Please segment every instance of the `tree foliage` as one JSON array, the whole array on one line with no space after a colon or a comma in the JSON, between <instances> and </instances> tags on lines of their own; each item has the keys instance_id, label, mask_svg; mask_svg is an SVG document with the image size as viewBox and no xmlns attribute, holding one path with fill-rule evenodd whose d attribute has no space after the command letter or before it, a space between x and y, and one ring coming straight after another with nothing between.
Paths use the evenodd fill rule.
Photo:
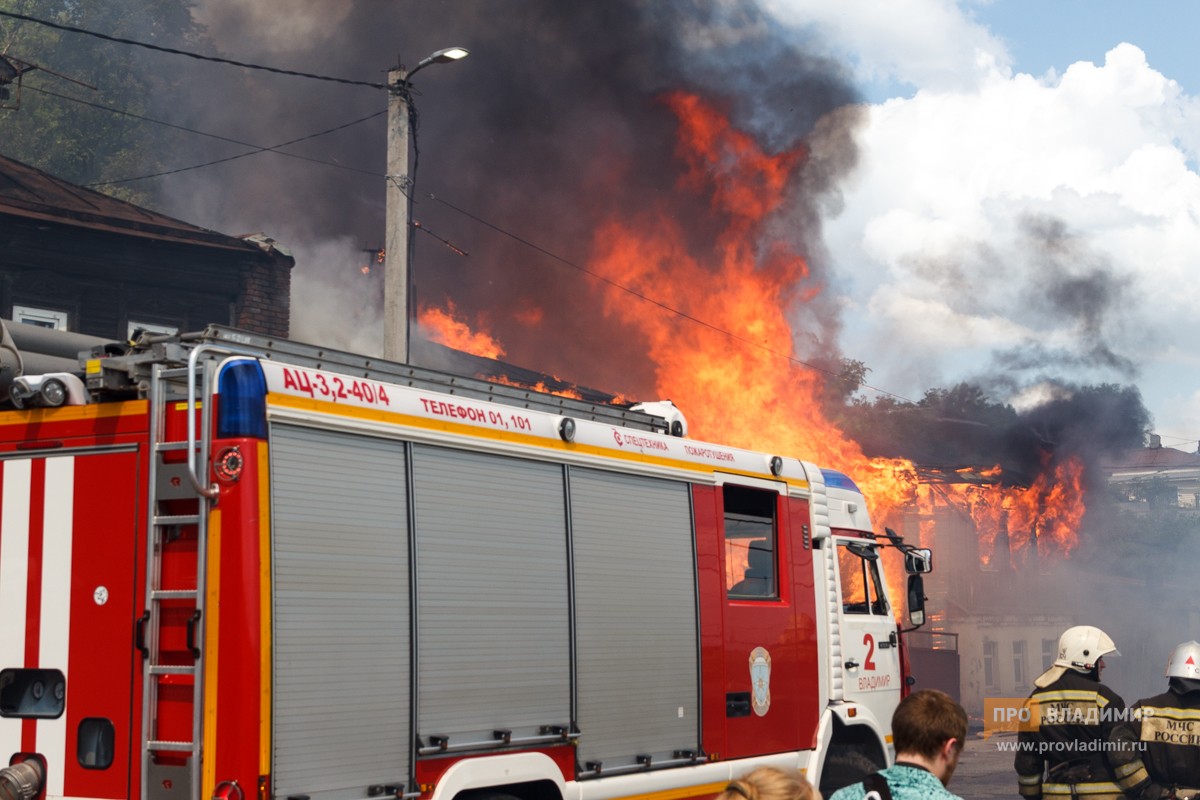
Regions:
<instances>
[{"instance_id":1,"label":"tree foliage","mask_svg":"<svg viewBox=\"0 0 1200 800\"><path fill-rule=\"evenodd\" d=\"M870 370L863 361L847 358L842 358L836 362L830 359L816 359L812 365L823 374L823 401L826 407L835 411L848 404L863 385Z\"/></svg>"},{"instance_id":2,"label":"tree foliage","mask_svg":"<svg viewBox=\"0 0 1200 800\"><path fill-rule=\"evenodd\" d=\"M80 186L148 174L161 168L163 154L169 152L170 129L131 116L146 115L152 99L175 90L187 66L177 57L155 54L142 48L57 29L29 21L0 16L0 53L40 67L23 75L19 108L0 110L0 152ZM1 10L110 35L180 49L203 50L203 29L192 20L190 0L0 0ZM153 198L146 184L124 184L98 189L134 202L149 203ZM52 73L97 87L93 91ZM17 99L16 87L10 87L9 106Z\"/></svg>"}]
</instances>

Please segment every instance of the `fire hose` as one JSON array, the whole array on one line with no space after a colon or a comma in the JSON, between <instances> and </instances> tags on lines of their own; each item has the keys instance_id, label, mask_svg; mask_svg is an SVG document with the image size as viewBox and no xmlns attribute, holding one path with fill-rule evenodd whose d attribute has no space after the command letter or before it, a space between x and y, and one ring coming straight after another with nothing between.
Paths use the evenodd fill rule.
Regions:
<instances>
[{"instance_id":1,"label":"fire hose","mask_svg":"<svg viewBox=\"0 0 1200 800\"><path fill-rule=\"evenodd\" d=\"M0 769L0 800L32 800L38 796L42 789L44 774L42 764L35 758Z\"/></svg>"}]
</instances>

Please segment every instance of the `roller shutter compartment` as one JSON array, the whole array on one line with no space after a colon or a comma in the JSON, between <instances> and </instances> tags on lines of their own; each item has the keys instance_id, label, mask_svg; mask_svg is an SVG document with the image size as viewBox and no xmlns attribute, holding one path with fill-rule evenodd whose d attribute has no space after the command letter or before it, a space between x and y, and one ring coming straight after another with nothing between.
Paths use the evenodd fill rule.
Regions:
<instances>
[{"instance_id":1,"label":"roller shutter compartment","mask_svg":"<svg viewBox=\"0 0 1200 800\"><path fill-rule=\"evenodd\" d=\"M406 785L410 771L410 646L409 555L404 445L397 441L275 423L271 430L273 616L274 624L273 790L276 796L308 795L315 800L366 798L369 785Z\"/></svg>"},{"instance_id":2,"label":"roller shutter compartment","mask_svg":"<svg viewBox=\"0 0 1200 800\"><path fill-rule=\"evenodd\" d=\"M569 626L563 467L534 461L425 446L414 446L413 459L419 641L417 734L426 746L435 735L447 737L450 748L495 742L493 731L508 730L514 739L539 735L540 727L570 722Z\"/></svg>"}]
</instances>

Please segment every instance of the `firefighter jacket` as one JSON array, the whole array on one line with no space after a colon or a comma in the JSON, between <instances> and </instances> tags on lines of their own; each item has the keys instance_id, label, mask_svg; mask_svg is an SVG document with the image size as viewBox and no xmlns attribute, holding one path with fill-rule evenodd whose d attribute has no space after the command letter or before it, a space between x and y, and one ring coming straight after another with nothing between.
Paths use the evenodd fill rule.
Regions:
<instances>
[{"instance_id":1,"label":"firefighter jacket","mask_svg":"<svg viewBox=\"0 0 1200 800\"><path fill-rule=\"evenodd\" d=\"M922 767L898 762L893 766L878 772L885 779L893 800L963 800L959 797L948 791L937 777ZM863 800L868 793L864 783L858 783L839 789L830 796L829 800Z\"/></svg>"},{"instance_id":2,"label":"firefighter jacket","mask_svg":"<svg viewBox=\"0 0 1200 800\"><path fill-rule=\"evenodd\" d=\"M1113 734L1114 745L1110 757L1116 765L1119 782L1126 787L1126 796L1143 800L1152 800L1169 795L1172 788L1178 798L1200 795L1200 691L1180 693L1173 689L1139 702L1133 707L1137 712L1131 719L1118 725Z\"/></svg>"},{"instance_id":3,"label":"firefighter jacket","mask_svg":"<svg viewBox=\"0 0 1200 800\"><path fill-rule=\"evenodd\" d=\"M1092 800L1123 800L1124 796L1109 765L1105 752L1110 736L1125 708L1124 701L1112 689L1090 676L1069 670L1044 688L1035 689L1027 702L1033 722L1019 732L1017 752L1014 765L1018 775L1018 789L1022 798L1071 798L1073 786L1077 795Z\"/></svg>"}]
</instances>

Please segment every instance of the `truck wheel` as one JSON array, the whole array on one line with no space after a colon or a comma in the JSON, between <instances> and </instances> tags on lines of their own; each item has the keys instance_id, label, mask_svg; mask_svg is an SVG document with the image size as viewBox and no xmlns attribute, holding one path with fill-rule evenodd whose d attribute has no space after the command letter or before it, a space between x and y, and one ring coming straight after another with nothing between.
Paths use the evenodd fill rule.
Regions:
<instances>
[{"instance_id":1,"label":"truck wheel","mask_svg":"<svg viewBox=\"0 0 1200 800\"><path fill-rule=\"evenodd\" d=\"M826 798L839 788L862 781L868 775L882 768L867 753L864 747L858 744L835 745L827 755L821 774L820 792Z\"/></svg>"},{"instance_id":2,"label":"truck wheel","mask_svg":"<svg viewBox=\"0 0 1200 800\"><path fill-rule=\"evenodd\" d=\"M522 800L516 796L508 793L483 789L465 791L456 796L456 800Z\"/></svg>"}]
</instances>

